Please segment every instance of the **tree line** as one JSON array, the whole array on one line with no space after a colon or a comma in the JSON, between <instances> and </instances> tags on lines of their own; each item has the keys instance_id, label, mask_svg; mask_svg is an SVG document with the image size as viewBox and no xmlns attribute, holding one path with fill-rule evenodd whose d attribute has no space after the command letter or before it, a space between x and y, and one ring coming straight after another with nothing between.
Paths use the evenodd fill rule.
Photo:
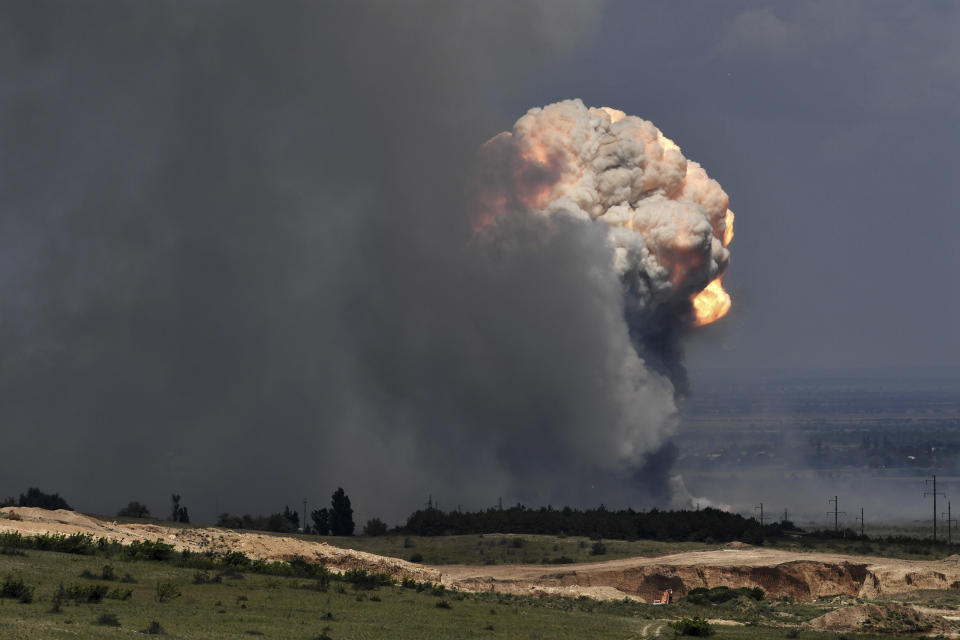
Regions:
<instances>
[{"instance_id":1,"label":"tree line","mask_svg":"<svg viewBox=\"0 0 960 640\"><path fill-rule=\"evenodd\" d=\"M750 543L762 543L764 538L774 538L796 529L790 521L762 525L754 518L710 508L691 511L633 510L609 510L602 505L594 509L552 508L528 508L520 504L507 508L499 506L477 511L442 511L430 500L425 508L414 511L402 526L394 528L394 533L427 536L498 533L570 535L617 539L652 539L668 541L685 541L723 542L738 540ZM220 514L215 525L227 528L292 533L299 532L318 535L350 536L355 534L352 504L343 487L338 487L331 496L330 506L310 511L309 522L302 522L300 513L285 506L283 511L263 516ZM9 498L1 505L35 506L49 509L70 508L66 501L57 494L46 494L36 488L31 488L16 500ZM191 520L179 494L172 494L169 520L186 524ZM118 516L150 518L150 510L139 501L133 501L118 512ZM380 518L371 518L363 528L364 535L382 535L388 532L388 526Z\"/></svg>"},{"instance_id":2,"label":"tree line","mask_svg":"<svg viewBox=\"0 0 960 640\"><path fill-rule=\"evenodd\" d=\"M688 511L664 511L653 509L649 511L621 510L608 510L604 506L583 510L570 508L554 509L550 506L534 509L518 504L507 509L496 507L476 512L443 511L431 505L410 515L400 532L424 536L499 533L569 535L599 537L613 539L652 539L670 541L706 541L725 542L735 540L750 542L760 541L766 537L776 537L795 528L792 522L786 521L763 525L755 519L711 508Z\"/></svg>"}]
</instances>

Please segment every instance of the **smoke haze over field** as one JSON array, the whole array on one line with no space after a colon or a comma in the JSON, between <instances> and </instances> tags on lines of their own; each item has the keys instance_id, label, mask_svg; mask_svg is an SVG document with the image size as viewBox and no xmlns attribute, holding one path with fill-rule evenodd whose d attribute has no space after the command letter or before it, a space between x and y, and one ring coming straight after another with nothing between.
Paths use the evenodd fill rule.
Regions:
<instances>
[{"instance_id":1,"label":"smoke haze over field","mask_svg":"<svg viewBox=\"0 0 960 640\"><path fill-rule=\"evenodd\" d=\"M805 364L941 363L957 347L957 301L937 276L958 271L952 216L951 161L942 149L957 125L957 75L950 55L958 11L847 3L842 13L812 1L781 10L750 3L440 2L6 3L0 9L0 420L3 430L0 494L18 494L31 485L58 492L79 509L110 512L135 499L163 514L170 493L180 493L195 519L210 519L219 511L269 512L308 497L313 509L342 484L361 518L377 515L393 523L432 494L444 506L482 507L504 501L634 504L666 497L648 478L665 474L676 452L664 441L674 428L673 384L683 385L674 336L667 329L658 352L624 326L622 280L611 272L608 232L564 217L517 214L478 234L467 203L476 188L477 149L529 109L572 97L650 119L733 193L744 224L730 281L736 304L724 326L702 331L691 356L696 365ZM625 420L623 380L637 381L634 423ZM631 338L646 364L622 376ZM896 266L878 276L877 257L897 248ZM723 270L717 261L692 289Z\"/></svg>"}]
</instances>

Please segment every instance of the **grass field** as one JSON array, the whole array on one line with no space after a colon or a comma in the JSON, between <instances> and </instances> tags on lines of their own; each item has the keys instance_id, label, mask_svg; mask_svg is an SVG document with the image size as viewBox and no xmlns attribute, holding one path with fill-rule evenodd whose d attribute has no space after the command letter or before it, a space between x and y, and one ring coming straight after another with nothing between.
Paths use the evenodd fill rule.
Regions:
<instances>
[{"instance_id":1,"label":"grass field","mask_svg":"<svg viewBox=\"0 0 960 640\"><path fill-rule=\"evenodd\" d=\"M723 548L724 544L710 544L698 542L670 542L651 540L602 540L605 550L600 556L593 553L594 540L589 538L544 535L498 534L421 537L390 534L385 536L369 537L364 536L338 537L296 536L311 540L320 540L337 547L356 549L407 560L416 557L414 561L429 565L452 564L482 564L555 563L568 559L574 562L592 562L628 557L649 557L682 552ZM929 560L943 558L960 551L960 544L949 547L944 544L933 545L924 540L887 542L882 540L861 541L851 540L821 540L808 538L765 541L764 547L788 551L837 553L853 555L876 556L915 560Z\"/></svg>"},{"instance_id":2,"label":"grass field","mask_svg":"<svg viewBox=\"0 0 960 640\"><path fill-rule=\"evenodd\" d=\"M338 537L305 537L314 540L319 539L334 546L355 549L392 557L419 562L427 565L460 564L482 565L487 564L527 564L601 561L627 557L650 556L717 548L721 546L694 542L679 542L602 540L603 554L596 554L593 547L597 541L584 537L575 537L543 535L497 534L419 537L402 535Z\"/></svg>"},{"instance_id":3,"label":"grass field","mask_svg":"<svg viewBox=\"0 0 960 640\"><path fill-rule=\"evenodd\" d=\"M176 566L173 562L127 561L109 558L30 550L0 555L0 582L7 578L20 579L33 590L32 602L22 604L13 598L0 599L0 638L125 638L132 632L161 628L168 638L268 638L339 639L354 638L427 639L431 638L620 639L673 635L669 618L692 616L738 620L750 626L715 626L716 638L783 638L791 627L829 610L829 603L797 604L785 601L748 601L742 598L717 605L697 606L684 601L667 608L629 602L599 602L588 599L538 598L491 594L466 594L433 588L391 585L368 590L334 579L325 589L315 580L233 572L224 575ZM130 597L90 603L63 597L58 612L53 605L61 584L68 593L100 584L121 598L129 588ZM801 632L800 638L837 638L836 634ZM105 580L89 577L102 576L108 563L115 579ZM172 592L162 602L158 600L158 589ZM122 581L125 575L136 582Z\"/></svg>"}]
</instances>

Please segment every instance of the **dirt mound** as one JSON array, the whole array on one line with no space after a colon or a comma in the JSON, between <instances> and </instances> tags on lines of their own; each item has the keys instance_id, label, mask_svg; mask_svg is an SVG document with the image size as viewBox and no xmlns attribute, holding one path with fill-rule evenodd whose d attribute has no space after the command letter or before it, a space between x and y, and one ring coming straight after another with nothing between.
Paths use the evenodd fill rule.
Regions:
<instances>
[{"instance_id":1,"label":"dirt mound","mask_svg":"<svg viewBox=\"0 0 960 640\"><path fill-rule=\"evenodd\" d=\"M190 527L180 528L149 524L122 524L104 521L71 511L18 507L6 507L7 518L0 518L0 531L18 531L25 535L60 534L86 534L98 538L102 537L128 544L138 540L163 541L178 550L226 552L239 551L254 559L287 560L299 556L324 564L334 570L362 569L370 572L387 573L400 578L407 577L422 581L440 581L440 573L406 561L358 551L343 549L323 543L264 533L238 532L229 529ZM8 514L16 514L20 520L11 520Z\"/></svg>"},{"instance_id":2,"label":"dirt mound","mask_svg":"<svg viewBox=\"0 0 960 640\"><path fill-rule=\"evenodd\" d=\"M924 633L936 630L942 632L954 628L942 618L925 614L906 606L891 604L881 606L870 604L843 607L827 613L810 621L804 626L819 631L891 633L901 634L906 633Z\"/></svg>"}]
</instances>

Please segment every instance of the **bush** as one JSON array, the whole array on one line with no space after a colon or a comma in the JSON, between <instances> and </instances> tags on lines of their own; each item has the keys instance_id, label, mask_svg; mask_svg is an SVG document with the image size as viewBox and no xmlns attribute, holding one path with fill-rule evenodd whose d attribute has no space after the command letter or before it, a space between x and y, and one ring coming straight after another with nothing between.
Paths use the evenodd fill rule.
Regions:
<instances>
[{"instance_id":1,"label":"bush","mask_svg":"<svg viewBox=\"0 0 960 640\"><path fill-rule=\"evenodd\" d=\"M97 618L96 623L102 625L107 626L120 627L121 625L115 613L104 612Z\"/></svg>"},{"instance_id":2,"label":"bush","mask_svg":"<svg viewBox=\"0 0 960 640\"><path fill-rule=\"evenodd\" d=\"M29 603L33 601L34 588L25 584L22 578L16 578L8 575L0 586L0 598L4 598L15 599L22 603Z\"/></svg>"},{"instance_id":3,"label":"bush","mask_svg":"<svg viewBox=\"0 0 960 640\"><path fill-rule=\"evenodd\" d=\"M149 626L145 629L140 632L147 635L164 635L165 631L162 627L158 621L152 621Z\"/></svg>"},{"instance_id":4,"label":"bush","mask_svg":"<svg viewBox=\"0 0 960 640\"><path fill-rule=\"evenodd\" d=\"M569 564L574 562L574 559L566 556L562 556L555 558L551 559L547 562L550 564Z\"/></svg>"},{"instance_id":5,"label":"bush","mask_svg":"<svg viewBox=\"0 0 960 640\"><path fill-rule=\"evenodd\" d=\"M591 547L590 555L603 555L606 553L607 549L605 544L598 540L599 541L595 541Z\"/></svg>"},{"instance_id":6,"label":"bush","mask_svg":"<svg viewBox=\"0 0 960 640\"><path fill-rule=\"evenodd\" d=\"M124 601L130 599L132 596L133 591L130 588L122 589L116 586L113 590L106 594L105 598Z\"/></svg>"},{"instance_id":7,"label":"bush","mask_svg":"<svg viewBox=\"0 0 960 640\"><path fill-rule=\"evenodd\" d=\"M419 563L423 561L423 556L420 552L416 552L410 555L409 557L409 561L415 563Z\"/></svg>"},{"instance_id":8,"label":"bush","mask_svg":"<svg viewBox=\"0 0 960 640\"><path fill-rule=\"evenodd\" d=\"M223 555L220 560L222 564L239 569L245 568L251 566L251 559L243 553L238 551L230 551Z\"/></svg>"},{"instance_id":9,"label":"bush","mask_svg":"<svg viewBox=\"0 0 960 640\"><path fill-rule=\"evenodd\" d=\"M72 585L62 590L61 594L63 598L74 600L74 602L98 603L108 594L108 588L106 585Z\"/></svg>"},{"instance_id":10,"label":"bush","mask_svg":"<svg viewBox=\"0 0 960 640\"><path fill-rule=\"evenodd\" d=\"M173 545L164 543L159 539L155 541L135 541L127 546L123 547L124 553L134 560L141 560L162 561L170 559L173 555Z\"/></svg>"},{"instance_id":11,"label":"bush","mask_svg":"<svg viewBox=\"0 0 960 640\"><path fill-rule=\"evenodd\" d=\"M390 586L396 582L389 574L381 573L369 573L363 570L357 569L346 571L343 575L343 579L353 585L356 590L370 590L377 589L381 586Z\"/></svg>"},{"instance_id":12,"label":"bush","mask_svg":"<svg viewBox=\"0 0 960 640\"><path fill-rule=\"evenodd\" d=\"M155 598L158 603L166 602L175 598L180 597L181 594L176 585L170 582L158 582L155 588Z\"/></svg>"},{"instance_id":13,"label":"bush","mask_svg":"<svg viewBox=\"0 0 960 640\"><path fill-rule=\"evenodd\" d=\"M92 536L78 533L68 536L61 534L45 534L21 538L19 546L40 550L83 555L94 555L98 547L94 544ZM0 546L4 541L0 540ZM13 543L8 546L15 546Z\"/></svg>"},{"instance_id":14,"label":"bush","mask_svg":"<svg viewBox=\"0 0 960 640\"><path fill-rule=\"evenodd\" d=\"M452 609L452 606L448 601L444 600L440 600L435 604L436 608L445 609Z\"/></svg>"},{"instance_id":15,"label":"bush","mask_svg":"<svg viewBox=\"0 0 960 640\"><path fill-rule=\"evenodd\" d=\"M699 605L720 604L741 597L746 597L758 601L763 600L765 593L760 587L744 587L733 589L726 586L721 586L710 589L699 587L691 590L685 599L692 604Z\"/></svg>"},{"instance_id":16,"label":"bush","mask_svg":"<svg viewBox=\"0 0 960 640\"><path fill-rule=\"evenodd\" d=\"M675 631L677 635L681 635L703 637L711 635L713 632L709 624L705 619L698 617L692 618L683 618L672 623L671 626Z\"/></svg>"},{"instance_id":17,"label":"bush","mask_svg":"<svg viewBox=\"0 0 960 640\"><path fill-rule=\"evenodd\" d=\"M222 576L218 575L214 576L205 571L197 571L193 577L193 584L205 584L222 583Z\"/></svg>"}]
</instances>

